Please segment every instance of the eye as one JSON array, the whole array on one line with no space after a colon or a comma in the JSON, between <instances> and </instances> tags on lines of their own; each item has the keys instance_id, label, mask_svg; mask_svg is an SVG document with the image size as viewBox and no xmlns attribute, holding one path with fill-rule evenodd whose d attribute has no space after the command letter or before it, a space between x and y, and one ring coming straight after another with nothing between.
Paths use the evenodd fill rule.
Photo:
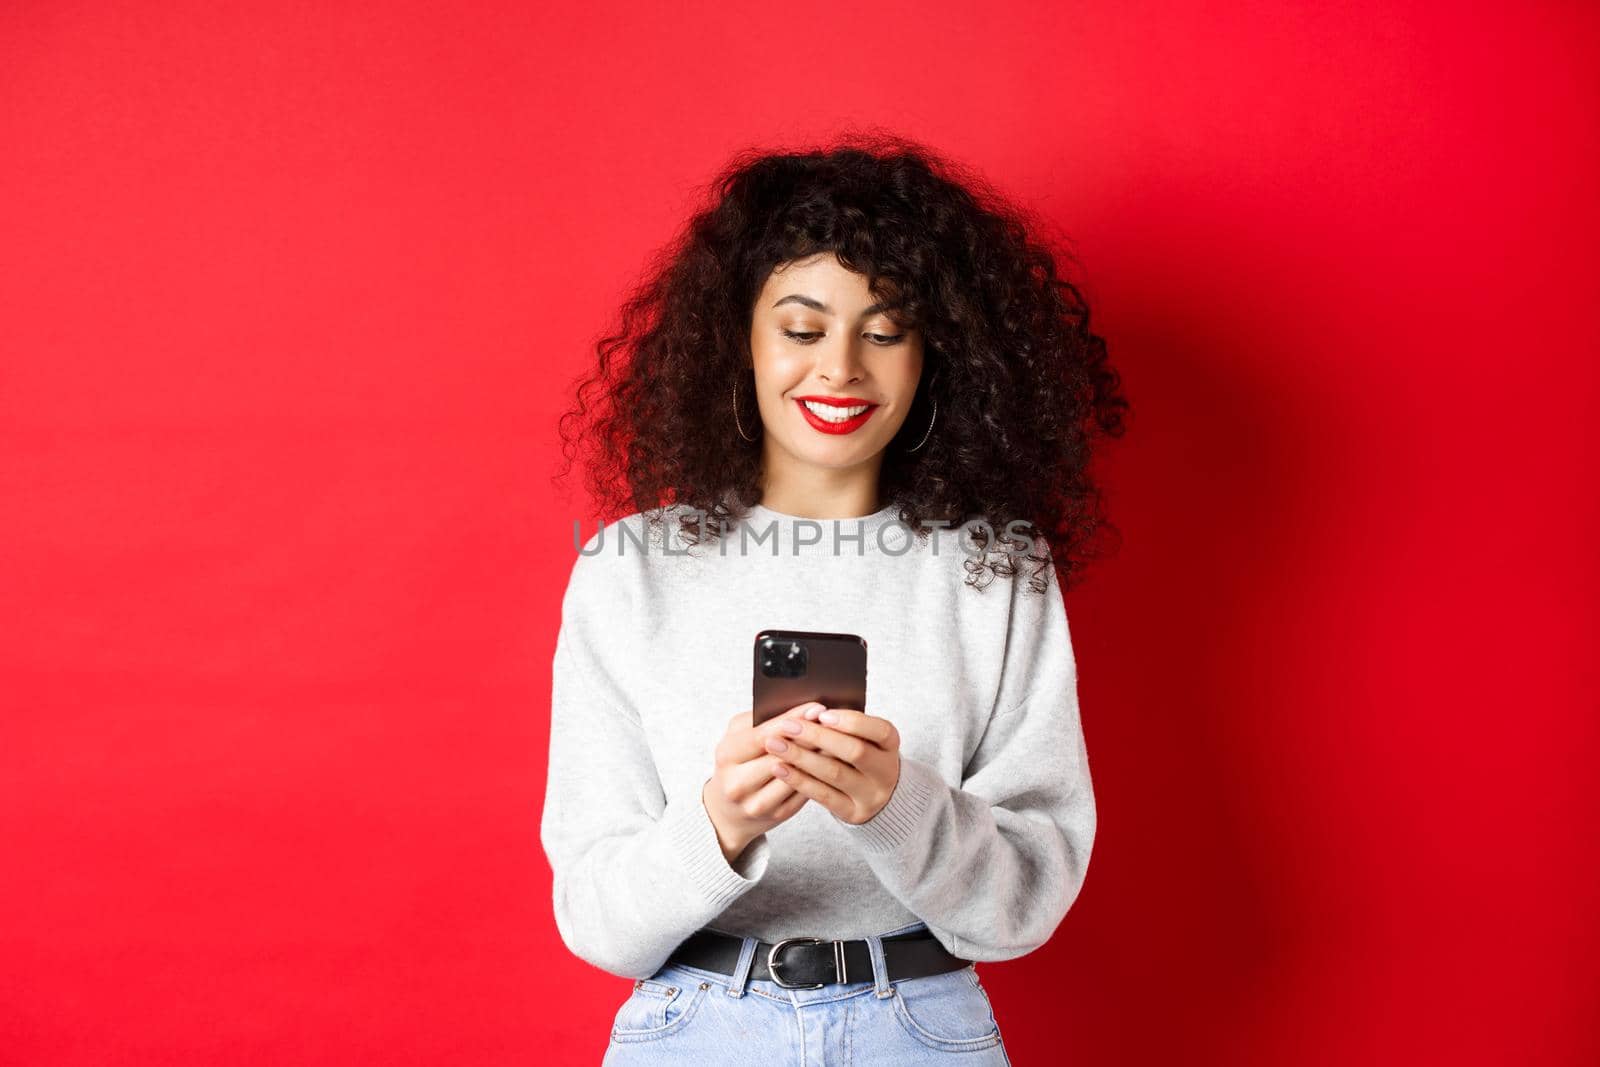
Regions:
<instances>
[{"instance_id":1,"label":"eye","mask_svg":"<svg viewBox=\"0 0 1600 1067\"><path fill-rule=\"evenodd\" d=\"M799 332L783 329L782 332L786 337L791 339L800 344L809 344L814 343L814 340L823 335L819 332Z\"/></svg>"},{"instance_id":2,"label":"eye","mask_svg":"<svg viewBox=\"0 0 1600 1067\"><path fill-rule=\"evenodd\" d=\"M874 343L884 347L898 343L904 339L905 334L895 335L866 334Z\"/></svg>"}]
</instances>

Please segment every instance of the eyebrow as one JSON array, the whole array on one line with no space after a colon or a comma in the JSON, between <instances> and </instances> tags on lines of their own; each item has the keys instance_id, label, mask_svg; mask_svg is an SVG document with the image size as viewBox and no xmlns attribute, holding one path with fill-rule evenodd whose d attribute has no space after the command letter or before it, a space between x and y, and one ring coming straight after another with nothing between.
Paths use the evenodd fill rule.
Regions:
<instances>
[{"instance_id":1,"label":"eyebrow","mask_svg":"<svg viewBox=\"0 0 1600 1067\"><path fill-rule=\"evenodd\" d=\"M802 294L790 294L783 297L774 303L773 309L786 303L793 302L827 314L834 314L833 309L823 302ZM898 304L887 302L880 302L872 305L862 311L861 316L863 318L900 306Z\"/></svg>"}]
</instances>

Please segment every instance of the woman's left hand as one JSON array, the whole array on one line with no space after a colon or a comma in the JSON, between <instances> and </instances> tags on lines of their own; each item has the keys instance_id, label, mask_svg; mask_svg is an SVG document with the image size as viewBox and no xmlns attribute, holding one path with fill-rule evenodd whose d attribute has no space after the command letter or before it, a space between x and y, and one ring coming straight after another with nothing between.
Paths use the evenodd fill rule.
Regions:
<instances>
[{"instance_id":1,"label":"woman's left hand","mask_svg":"<svg viewBox=\"0 0 1600 1067\"><path fill-rule=\"evenodd\" d=\"M844 823L859 824L870 820L886 805L898 782L900 766L898 731L889 720L852 709L828 708L820 714L834 721L815 721L817 713L785 722L783 735L767 738L765 745L780 761L773 771L800 792L822 804ZM791 724L800 731L796 734L786 732Z\"/></svg>"}]
</instances>

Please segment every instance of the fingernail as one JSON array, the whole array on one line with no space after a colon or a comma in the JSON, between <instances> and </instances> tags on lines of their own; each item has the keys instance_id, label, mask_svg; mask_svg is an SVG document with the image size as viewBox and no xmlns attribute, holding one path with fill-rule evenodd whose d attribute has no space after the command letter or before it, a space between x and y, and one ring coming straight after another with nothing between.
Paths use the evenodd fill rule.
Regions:
<instances>
[{"instance_id":1,"label":"fingernail","mask_svg":"<svg viewBox=\"0 0 1600 1067\"><path fill-rule=\"evenodd\" d=\"M801 723L791 720L781 723L781 729L786 732L792 735L797 735L804 729Z\"/></svg>"},{"instance_id":2,"label":"fingernail","mask_svg":"<svg viewBox=\"0 0 1600 1067\"><path fill-rule=\"evenodd\" d=\"M830 710L826 710L821 712L819 717L821 722L828 723L835 723L839 720L837 714Z\"/></svg>"},{"instance_id":3,"label":"fingernail","mask_svg":"<svg viewBox=\"0 0 1600 1067\"><path fill-rule=\"evenodd\" d=\"M804 717L809 720L816 721L822 709L817 705L812 705L805 710Z\"/></svg>"},{"instance_id":4,"label":"fingernail","mask_svg":"<svg viewBox=\"0 0 1600 1067\"><path fill-rule=\"evenodd\" d=\"M769 738L769 747L771 751L778 752L786 751L788 744L780 738Z\"/></svg>"}]
</instances>

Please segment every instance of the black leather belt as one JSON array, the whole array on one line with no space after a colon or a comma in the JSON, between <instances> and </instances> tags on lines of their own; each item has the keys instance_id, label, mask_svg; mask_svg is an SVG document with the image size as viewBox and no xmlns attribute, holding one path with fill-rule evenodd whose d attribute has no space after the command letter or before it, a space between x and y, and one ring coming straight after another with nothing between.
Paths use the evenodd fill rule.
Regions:
<instances>
[{"instance_id":1,"label":"black leather belt","mask_svg":"<svg viewBox=\"0 0 1600 1067\"><path fill-rule=\"evenodd\" d=\"M770 981L787 988L821 988L827 985L874 980L869 945L865 939L838 940L798 937L772 943L759 940L751 966L749 979ZM881 938L888 980L895 981L934 975L966 967L972 962L951 954L925 929ZM732 976L739 961L743 938L703 928L681 943L667 960Z\"/></svg>"}]
</instances>

